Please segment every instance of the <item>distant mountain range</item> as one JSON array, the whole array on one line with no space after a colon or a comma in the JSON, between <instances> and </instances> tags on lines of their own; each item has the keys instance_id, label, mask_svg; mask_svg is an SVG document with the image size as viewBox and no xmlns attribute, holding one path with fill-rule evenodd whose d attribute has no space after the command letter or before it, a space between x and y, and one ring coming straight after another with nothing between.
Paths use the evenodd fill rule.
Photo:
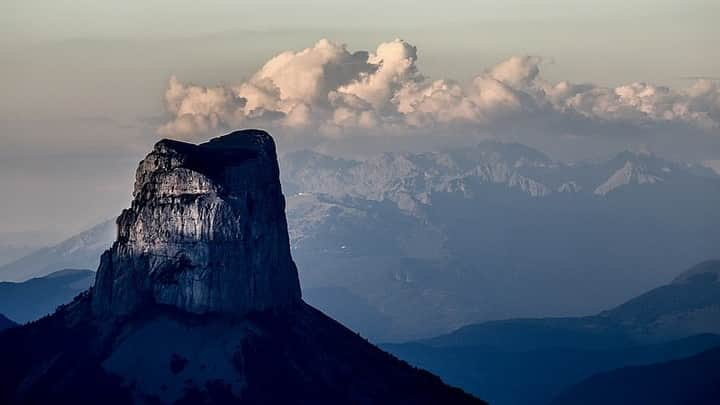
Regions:
<instances>
[{"instance_id":1,"label":"distant mountain range","mask_svg":"<svg viewBox=\"0 0 720 405\"><path fill-rule=\"evenodd\" d=\"M411 363L436 373L449 383L457 385L498 405L521 404L546 404L569 386L595 374L630 365L648 364L686 357L720 345L720 261L708 261L693 267L679 276L670 284L652 290L613 309L591 317L524 319L488 322L464 327L450 334L411 343L381 346L386 350ZM637 401L633 403L657 403L653 401ZM615 392L614 388L605 387L610 392ZM591 403L582 401L562 403ZM622 403L612 401L596 403Z\"/></svg>"},{"instance_id":2,"label":"distant mountain range","mask_svg":"<svg viewBox=\"0 0 720 405\"><path fill-rule=\"evenodd\" d=\"M358 303L356 308L317 305L374 340L398 340L435 335L475 321L534 316L574 316L594 313L671 280L679 269L717 255L720 233L720 177L705 167L671 162L650 154L624 152L604 162L570 164L556 163L537 150L516 144L485 142L473 147L430 153L387 153L362 161L341 159L307 151L291 153L280 160L283 185L288 195L288 214L293 250L305 288L322 288L335 296L345 295L344 304Z\"/></svg>"},{"instance_id":3,"label":"distant mountain range","mask_svg":"<svg viewBox=\"0 0 720 405\"><path fill-rule=\"evenodd\" d=\"M401 209L420 214L433 203L434 196L444 193L461 193L468 198L487 191L483 186L500 185L538 198L565 193L601 196L642 185L664 184L673 187L685 186L692 187L700 185L711 186L718 181L717 173L701 165L678 164L647 153L622 152L607 162L567 164L553 161L541 152L520 144L485 141L474 147L437 152L419 153L385 153L363 161L336 158L309 151L302 151L286 154L281 161L284 185L289 192L306 192L321 193L339 197L348 196L376 201L389 200L395 202Z\"/></svg>"},{"instance_id":4,"label":"distant mountain range","mask_svg":"<svg viewBox=\"0 0 720 405\"><path fill-rule=\"evenodd\" d=\"M23 323L35 320L52 313L61 305L70 302L76 296L87 289L93 284L96 272L88 270L77 270L67 269L52 273L46 276L35 278L22 282L0 282L0 313L5 314L16 322Z\"/></svg>"},{"instance_id":5,"label":"distant mountain range","mask_svg":"<svg viewBox=\"0 0 720 405\"><path fill-rule=\"evenodd\" d=\"M7 264L37 250L41 247L47 245L49 241L55 240L59 240L60 237L52 232L30 231L23 232L0 230L0 266Z\"/></svg>"},{"instance_id":6,"label":"distant mountain range","mask_svg":"<svg viewBox=\"0 0 720 405\"><path fill-rule=\"evenodd\" d=\"M719 177L700 167L677 164L646 154L623 153L604 163L568 165L556 163L533 149L511 144L484 143L475 148L428 154L386 154L363 162L334 158L307 151L287 155L282 163L286 201L291 249L297 263L306 301L372 339L387 341L426 336L478 320L503 318L507 314L588 311L616 297L625 298L647 284L658 285L673 277L672 265L717 254L720 218L714 204L720 201ZM708 261L695 266L670 282L595 316L514 319L473 324L446 335L405 344L387 344L382 347L413 364L437 373L446 380L497 404L547 404L560 393L559 401L593 392L598 372L614 376L619 367L656 364L689 357L720 345L720 261ZM18 299L0 312L22 322L40 317L88 286L93 276L89 271L66 271L20 283L0 283L0 298ZM116 232L115 222L107 222L56 246L42 250L0 269L0 274L21 279L56 268L54 263L94 264L93 256L108 247Z\"/></svg>"},{"instance_id":7,"label":"distant mountain range","mask_svg":"<svg viewBox=\"0 0 720 405\"><path fill-rule=\"evenodd\" d=\"M9 244L5 245L0 244L0 266L4 265L24 256L27 254L36 250L36 248L32 248L24 246L18 246Z\"/></svg>"},{"instance_id":8,"label":"distant mountain range","mask_svg":"<svg viewBox=\"0 0 720 405\"><path fill-rule=\"evenodd\" d=\"M437 377L391 356L303 301L296 266L292 258L274 140L262 130L240 130L199 145L170 140L159 141L138 167L132 205L118 216L117 240L102 255L93 287L45 318L0 332L0 404L30 403L35 404L349 404L486 405L483 401L444 383Z\"/></svg>"},{"instance_id":9,"label":"distant mountain range","mask_svg":"<svg viewBox=\"0 0 720 405\"><path fill-rule=\"evenodd\" d=\"M308 151L291 152L280 159L292 251L308 301L374 341L402 341L442 334L466 324L487 320L554 315L577 316L596 312L671 280L677 270L716 255L720 232L720 176L703 166L674 163L649 154L624 152L607 161L572 164L556 163L540 152L519 144L484 142L474 147L431 153L387 153L361 161L337 158ZM116 225L109 221L88 232L0 268L0 279L21 281L63 268L97 268L97 255L111 244Z\"/></svg>"},{"instance_id":10,"label":"distant mountain range","mask_svg":"<svg viewBox=\"0 0 720 405\"><path fill-rule=\"evenodd\" d=\"M591 348L603 349L658 342L705 333L720 334L720 260L710 260L692 267L680 275L670 284L656 288L612 309L593 316L570 318L515 319L489 322L466 326L446 335L422 341L431 346L489 346L519 350L531 350L550 347Z\"/></svg>"},{"instance_id":11,"label":"distant mountain range","mask_svg":"<svg viewBox=\"0 0 720 405\"><path fill-rule=\"evenodd\" d=\"M589 317L571 318L515 319L466 326L450 334L406 344L384 344L382 348L415 365L435 372L448 382L488 399L495 404L547 404L554 397L563 392L562 401L596 390L616 391L623 388L593 388L597 381L605 381L611 377L595 378L596 373L614 375L614 369L631 365L645 365L689 357L720 345L720 261L706 261L691 268L675 278L672 283L654 289L610 310ZM68 301L92 284L95 272L66 270L22 283L0 283L0 313L15 314L13 319L23 322L36 319L53 311L59 305ZM356 308L362 308L362 301L342 291L311 289L304 293L305 299L331 307L356 324L366 322L365 318L372 310L353 312ZM372 323L380 325L388 320L376 313ZM652 367L641 367L636 369L653 371ZM591 403L570 401L561 403Z\"/></svg>"},{"instance_id":12,"label":"distant mountain range","mask_svg":"<svg viewBox=\"0 0 720 405\"><path fill-rule=\"evenodd\" d=\"M116 226L114 220L108 220L55 245L37 250L10 263L0 266L0 280L7 281L24 281L31 278L44 276L62 269L97 269L100 254L108 247L116 235Z\"/></svg>"}]
</instances>

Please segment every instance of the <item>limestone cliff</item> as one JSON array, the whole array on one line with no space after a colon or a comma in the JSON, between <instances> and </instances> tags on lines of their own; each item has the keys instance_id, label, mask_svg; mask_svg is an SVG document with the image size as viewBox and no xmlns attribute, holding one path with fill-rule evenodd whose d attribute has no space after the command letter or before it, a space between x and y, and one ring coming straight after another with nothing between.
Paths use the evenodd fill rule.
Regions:
<instances>
[{"instance_id":1,"label":"limestone cliff","mask_svg":"<svg viewBox=\"0 0 720 405\"><path fill-rule=\"evenodd\" d=\"M158 141L151 153L141 162L137 171L132 205L118 217L118 237L112 248L103 254L93 293L93 311L99 315L127 315L148 304L164 304L192 313L221 313L241 316L250 312L295 305L300 302L300 291L296 267L291 258L275 146L272 138L263 131L245 129L198 145L169 140Z\"/></svg>"},{"instance_id":2,"label":"limestone cliff","mask_svg":"<svg viewBox=\"0 0 720 405\"><path fill-rule=\"evenodd\" d=\"M294 404L298 405L363 404L486 404L460 390L445 385L439 378L392 357L301 300L297 271L291 258L274 142L264 131L239 131L200 145L164 140L140 163L132 205L118 217L118 237L112 247L103 255L93 290L83 293L48 317L0 333L0 404Z\"/></svg>"}]
</instances>

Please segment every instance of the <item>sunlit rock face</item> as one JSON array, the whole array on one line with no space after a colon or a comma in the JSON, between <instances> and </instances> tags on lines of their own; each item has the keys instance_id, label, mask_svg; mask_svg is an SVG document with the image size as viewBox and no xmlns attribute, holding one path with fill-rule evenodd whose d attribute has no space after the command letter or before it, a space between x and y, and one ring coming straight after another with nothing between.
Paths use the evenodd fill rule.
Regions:
<instances>
[{"instance_id":1,"label":"sunlit rock face","mask_svg":"<svg viewBox=\"0 0 720 405\"><path fill-rule=\"evenodd\" d=\"M100 315L129 315L146 305L163 304L193 313L221 313L241 316L250 312L291 306L300 302L300 291L296 267L291 258L275 146L271 137L263 131L247 130L232 133L198 145L169 140L158 141L151 153L141 162L137 171L133 203L118 217L118 237L112 248L103 254L93 292L93 311Z\"/></svg>"}]
</instances>

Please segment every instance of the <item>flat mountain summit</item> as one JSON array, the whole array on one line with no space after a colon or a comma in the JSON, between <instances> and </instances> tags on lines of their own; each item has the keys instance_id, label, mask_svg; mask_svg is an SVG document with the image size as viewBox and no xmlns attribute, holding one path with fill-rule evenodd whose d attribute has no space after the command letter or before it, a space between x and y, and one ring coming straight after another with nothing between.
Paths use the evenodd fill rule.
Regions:
<instances>
[{"instance_id":1,"label":"flat mountain summit","mask_svg":"<svg viewBox=\"0 0 720 405\"><path fill-rule=\"evenodd\" d=\"M375 342L399 342L441 335L465 325L490 320L550 315L577 316L598 312L665 283L677 274L677 269L716 256L720 240L720 176L695 165L673 162L652 154L623 152L608 160L569 164L555 161L539 151L522 145L485 141L473 146L420 153L394 152L355 160L308 151L293 151L279 157L292 257L298 265L304 300ZM97 269L102 254L116 240L116 225L114 220L0 268L0 280L23 281L64 268ZM208 146L166 142L161 147L171 149L177 146L197 156L208 153ZM197 157L190 163L213 177L212 168ZM188 276L198 270L182 272Z\"/></svg>"},{"instance_id":2,"label":"flat mountain summit","mask_svg":"<svg viewBox=\"0 0 720 405\"><path fill-rule=\"evenodd\" d=\"M275 146L272 137L259 129L234 132L200 145L161 140L138 167L132 205L119 216L117 239L102 256L94 287L54 313L30 324L5 331L0 337L0 403L193 403L377 404L394 403L425 404L480 404L484 402L447 385L432 374L416 369L384 352L302 301L296 267L291 256Z\"/></svg>"},{"instance_id":3,"label":"flat mountain summit","mask_svg":"<svg viewBox=\"0 0 720 405\"><path fill-rule=\"evenodd\" d=\"M132 207L124 211L118 219L118 238L110 250L102 256L93 296L93 309L98 314L124 314L150 303L164 304L192 313L223 313L241 316L250 312L297 305L301 296L297 270L291 256L274 142L270 136L260 131L244 131L235 133L198 145L168 140L160 141L138 167Z\"/></svg>"}]
</instances>

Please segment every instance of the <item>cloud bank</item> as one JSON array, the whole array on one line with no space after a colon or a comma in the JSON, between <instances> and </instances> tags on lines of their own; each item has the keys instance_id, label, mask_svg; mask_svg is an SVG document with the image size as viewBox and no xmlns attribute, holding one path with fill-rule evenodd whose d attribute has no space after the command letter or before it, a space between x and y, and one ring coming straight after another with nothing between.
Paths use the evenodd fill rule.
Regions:
<instances>
[{"instance_id":1,"label":"cloud bank","mask_svg":"<svg viewBox=\"0 0 720 405\"><path fill-rule=\"evenodd\" d=\"M529 128L550 128L574 135L584 135L589 128L616 127L646 128L661 125L681 126L704 132L718 133L720 129L720 84L715 80L700 79L688 88L675 89L638 82L613 88L565 81L554 83L544 80L541 75L542 58L533 56L515 56L481 72L468 83L427 78L417 69L418 49L405 41L397 40L380 44L374 52L363 51L351 52L346 46L324 39L299 52L288 51L275 56L245 82L214 87L204 87L183 83L173 76L164 96L170 119L158 129L160 134L180 138L191 138L220 130L247 126L280 127L292 132L314 133L330 137L339 137L349 134L405 134L430 128L459 127L471 130L499 130L521 122Z\"/></svg>"}]
</instances>

